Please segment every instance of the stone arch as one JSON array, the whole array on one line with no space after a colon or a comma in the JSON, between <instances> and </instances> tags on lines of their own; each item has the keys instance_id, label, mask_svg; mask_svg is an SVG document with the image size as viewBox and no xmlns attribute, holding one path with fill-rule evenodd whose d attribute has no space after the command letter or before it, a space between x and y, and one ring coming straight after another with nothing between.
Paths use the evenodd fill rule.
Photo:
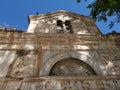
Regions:
<instances>
[{"instance_id":1,"label":"stone arch","mask_svg":"<svg viewBox=\"0 0 120 90\"><path fill-rule=\"evenodd\" d=\"M74 76L85 75L96 75L96 72L92 69L93 68L89 66L89 65L82 61L74 58L65 58L67 59L63 59L54 64L54 65L51 69L49 73L50 76L73 76L76 75Z\"/></svg>"},{"instance_id":2,"label":"stone arch","mask_svg":"<svg viewBox=\"0 0 120 90\"><path fill-rule=\"evenodd\" d=\"M92 66L92 69L97 73L95 74L100 75L102 73L97 61L96 62L95 58L88 56L88 55L77 52L65 52L67 53L63 53L53 56L55 57L50 57L52 58L48 59L46 63L41 66L40 74L38 75L43 76L49 76L50 71L55 64L60 61L67 58L72 58L83 61L84 62L90 66L91 68Z\"/></svg>"}]
</instances>

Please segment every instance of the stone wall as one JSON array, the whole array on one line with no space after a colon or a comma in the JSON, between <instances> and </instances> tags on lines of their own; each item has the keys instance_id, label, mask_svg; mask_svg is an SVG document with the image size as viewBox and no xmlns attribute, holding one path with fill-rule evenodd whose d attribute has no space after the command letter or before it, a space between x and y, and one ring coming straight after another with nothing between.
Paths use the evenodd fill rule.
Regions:
<instances>
[{"instance_id":1,"label":"stone wall","mask_svg":"<svg viewBox=\"0 0 120 90\"><path fill-rule=\"evenodd\" d=\"M120 90L120 33L115 33L115 32L103 35L96 26L94 20L90 18L72 13L70 13L63 11L58 12L45 14L46 15L41 15L29 16L30 24L27 32L18 31L14 30L7 30L4 28L0 28L0 90L80 90ZM62 33L56 30L63 29Z\"/></svg>"},{"instance_id":2,"label":"stone wall","mask_svg":"<svg viewBox=\"0 0 120 90\"><path fill-rule=\"evenodd\" d=\"M31 15L28 17L29 19L30 24L29 25L27 32L32 33L37 33L35 32L39 33L37 32L42 33L58 33L58 28L64 32L61 33L67 33L65 34L69 33L67 30L68 29L70 30L71 28L72 32L71 33L78 34L94 35L99 34L97 35L101 34L101 33L98 28L97 28L95 24L94 19L89 18L85 16L75 14L75 13L68 12L61 10L63 11L52 12L54 13L48 13L43 15L39 14L41 15ZM66 25L66 21L70 22L67 24L71 24L71 26L70 27ZM60 21L61 23L60 25L56 25L58 24L57 21Z\"/></svg>"},{"instance_id":3,"label":"stone wall","mask_svg":"<svg viewBox=\"0 0 120 90\"><path fill-rule=\"evenodd\" d=\"M97 75L120 75L120 54L119 50L120 50L119 46L120 42L119 40L120 36L119 34L110 34L102 36L90 35L83 35L69 34L71 35L65 34L40 34L14 32L1 32L0 35L0 40L1 54L0 73L1 77L13 77L20 78L38 76L49 76L50 71L55 64L61 60L69 58L71 58L79 60L87 64L91 67L93 68Z\"/></svg>"},{"instance_id":4,"label":"stone wall","mask_svg":"<svg viewBox=\"0 0 120 90\"><path fill-rule=\"evenodd\" d=\"M85 76L80 77L78 76L72 77L66 76L68 77L62 76L64 77L57 77L53 76L55 77L47 77L31 78L27 78L22 80L9 78L0 78L0 90L119 90L120 88L120 77L113 77L107 76L109 77L96 76L98 77L92 76L88 76L90 77Z\"/></svg>"}]
</instances>

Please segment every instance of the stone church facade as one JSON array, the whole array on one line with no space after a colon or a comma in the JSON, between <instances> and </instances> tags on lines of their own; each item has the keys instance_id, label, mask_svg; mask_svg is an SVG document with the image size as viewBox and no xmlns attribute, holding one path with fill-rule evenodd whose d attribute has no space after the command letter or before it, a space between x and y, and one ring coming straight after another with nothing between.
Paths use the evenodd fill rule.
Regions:
<instances>
[{"instance_id":1,"label":"stone church facade","mask_svg":"<svg viewBox=\"0 0 120 90\"><path fill-rule=\"evenodd\" d=\"M20 31L15 29L7 30L3 27L0 28L0 90L120 90L120 33L113 32L105 35L101 33L95 24L94 20L85 16L80 15L62 10L59 11L45 14L31 15L28 18L29 22L29 26L27 32Z\"/></svg>"}]
</instances>

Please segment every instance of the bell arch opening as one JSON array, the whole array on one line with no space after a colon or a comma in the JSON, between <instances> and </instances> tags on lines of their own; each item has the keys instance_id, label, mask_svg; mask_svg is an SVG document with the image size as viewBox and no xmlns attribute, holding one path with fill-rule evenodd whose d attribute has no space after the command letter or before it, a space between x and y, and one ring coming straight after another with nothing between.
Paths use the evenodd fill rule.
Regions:
<instances>
[{"instance_id":1,"label":"bell arch opening","mask_svg":"<svg viewBox=\"0 0 120 90\"><path fill-rule=\"evenodd\" d=\"M68 59L63 59L54 64L50 71L49 75L52 76L73 76L76 75L74 76L87 75L96 75L96 73L91 66L90 66L86 63L80 60L72 58L66 58Z\"/></svg>"}]
</instances>

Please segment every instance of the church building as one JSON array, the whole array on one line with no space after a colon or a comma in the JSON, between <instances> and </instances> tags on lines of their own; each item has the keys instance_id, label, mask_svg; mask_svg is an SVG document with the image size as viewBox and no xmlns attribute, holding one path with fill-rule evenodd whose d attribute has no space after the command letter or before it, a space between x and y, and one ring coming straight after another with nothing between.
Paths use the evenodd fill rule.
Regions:
<instances>
[{"instance_id":1,"label":"church building","mask_svg":"<svg viewBox=\"0 0 120 90\"><path fill-rule=\"evenodd\" d=\"M0 90L120 90L120 34L114 31L110 33L106 34L102 34L96 25L94 19L85 16L70 12L62 10L58 11L44 14L30 15L28 18L29 24L27 32L14 29L8 30L4 27L0 27Z\"/></svg>"}]
</instances>

